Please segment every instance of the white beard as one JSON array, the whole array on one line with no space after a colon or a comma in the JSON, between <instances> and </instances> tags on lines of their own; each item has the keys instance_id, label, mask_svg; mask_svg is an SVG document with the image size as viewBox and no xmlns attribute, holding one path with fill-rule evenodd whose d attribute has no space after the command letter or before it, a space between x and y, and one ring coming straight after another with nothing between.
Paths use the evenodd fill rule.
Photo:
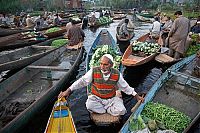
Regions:
<instances>
[{"instance_id":1,"label":"white beard","mask_svg":"<svg viewBox=\"0 0 200 133\"><path fill-rule=\"evenodd\" d=\"M108 71L102 71L102 70L100 71L104 74L108 74L110 72Z\"/></svg>"}]
</instances>

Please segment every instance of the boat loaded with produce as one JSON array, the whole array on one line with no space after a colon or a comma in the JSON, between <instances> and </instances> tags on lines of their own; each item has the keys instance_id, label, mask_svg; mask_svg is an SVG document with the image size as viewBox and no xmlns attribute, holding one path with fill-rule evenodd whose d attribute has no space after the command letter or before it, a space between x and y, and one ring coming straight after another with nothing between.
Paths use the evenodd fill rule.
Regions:
<instances>
[{"instance_id":1,"label":"boat loaded with produce","mask_svg":"<svg viewBox=\"0 0 200 133\"><path fill-rule=\"evenodd\" d=\"M29 65L25 67L10 77L0 83L0 117L1 121L0 126L1 127L0 132L5 132L7 133L20 131L31 119L43 109L48 106L47 103L53 102L60 91L64 88L66 83L71 80L69 79L77 69L82 60L83 53L84 51L83 47L77 50L67 50L66 46L60 46L60 44L64 40L58 40L56 45L54 41L52 42L54 46L59 46L56 49Z\"/></svg>"},{"instance_id":2,"label":"boat loaded with produce","mask_svg":"<svg viewBox=\"0 0 200 133\"><path fill-rule=\"evenodd\" d=\"M86 59L86 71L89 71L89 69L95 66L99 66L99 61L101 57L105 54L110 54L113 56L114 60L114 68L119 69L120 73L122 71L121 58L120 52L113 38L110 33L106 30L105 29L101 31L95 40L88 53ZM90 113L90 116L93 121L94 121L96 125L108 125L119 122L120 116L113 116L107 113L103 114ZM89 94L91 90L90 85L87 89L87 93Z\"/></svg>"},{"instance_id":3,"label":"boat loaded with produce","mask_svg":"<svg viewBox=\"0 0 200 133\"><path fill-rule=\"evenodd\" d=\"M149 36L149 34L145 34L145 35L141 37L128 46L128 47L123 55L122 60L122 64L125 66L138 66L146 63L154 59L157 54L158 53L160 49L160 45L157 43L146 41Z\"/></svg>"},{"instance_id":4,"label":"boat loaded with produce","mask_svg":"<svg viewBox=\"0 0 200 133\"><path fill-rule=\"evenodd\" d=\"M131 115L120 131L120 133L133 133L146 132L159 132L164 133L168 132L173 133L177 132L178 133L186 133L191 127L200 117L200 90L199 92L200 84L200 79L193 75L192 71L194 71L194 65L196 61L196 55L192 55L175 64L166 70L158 80L154 84L150 90L145 97L145 102L139 106L137 110L131 114Z\"/></svg>"},{"instance_id":5,"label":"boat loaded with produce","mask_svg":"<svg viewBox=\"0 0 200 133\"><path fill-rule=\"evenodd\" d=\"M89 23L89 27L98 27L104 25L109 24L113 22L112 18L104 16L99 18L98 18L95 24L93 25L90 24L92 23Z\"/></svg>"}]
</instances>

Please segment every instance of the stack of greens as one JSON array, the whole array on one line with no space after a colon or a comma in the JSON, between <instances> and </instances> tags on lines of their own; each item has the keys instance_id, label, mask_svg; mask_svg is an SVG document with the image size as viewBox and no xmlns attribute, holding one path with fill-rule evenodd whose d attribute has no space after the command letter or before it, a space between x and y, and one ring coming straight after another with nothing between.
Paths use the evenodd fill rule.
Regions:
<instances>
[{"instance_id":1,"label":"stack of greens","mask_svg":"<svg viewBox=\"0 0 200 133\"><path fill-rule=\"evenodd\" d=\"M56 39L58 40L54 40L51 45L52 46L56 48L57 48L64 45L68 43L68 39Z\"/></svg>"},{"instance_id":2,"label":"stack of greens","mask_svg":"<svg viewBox=\"0 0 200 133\"><path fill-rule=\"evenodd\" d=\"M102 24L106 24L112 22L112 19L110 17L102 16L104 17L100 17L97 21L97 24L102 25Z\"/></svg>"},{"instance_id":3,"label":"stack of greens","mask_svg":"<svg viewBox=\"0 0 200 133\"><path fill-rule=\"evenodd\" d=\"M163 124L166 129L170 129L178 133L182 133L183 130L188 126L191 121L191 119L187 116L181 112L178 111L173 108L171 108L165 105L157 103L149 102L145 107L142 112L141 114L142 118L146 118L151 119L152 123L154 121L158 121ZM154 128L157 129L157 127Z\"/></svg>"},{"instance_id":4,"label":"stack of greens","mask_svg":"<svg viewBox=\"0 0 200 133\"><path fill-rule=\"evenodd\" d=\"M50 33L55 32L61 30L61 28L57 27L53 27L55 28L51 28L45 31L47 32L44 33Z\"/></svg>"},{"instance_id":5,"label":"stack of greens","mask_svg":"<svg viewBox=\"0 0 200 133\"><path fill-rule=\"evenodd\" d=\"M142 52L147 56L155 53L158 52L159 48L160 50L160 45L156 43L141 42L134 42L132 47L132 51L135 52Z\"/></svg>"},{"instance_id":6,"label":"stack of greens","mask_svg":"<svg viewBox=\"0 0 200 133\"><path fill-rule=\"evenodd\" d=\"M100 65L100 61L99 61L101 57L105 54L111 54L113 56L114 60L114 62L113 67L117 69L118 69L121 62L121 58L122 58L116 51L118 50L113 49L111 46L107 45L101 45L101 46L96 48L94 51L95 51L93 55L92 54L92 59L91 59L89 64L90 68L95 66L99 66Z\"/></svg>"},{"instance_id":7,"label":"stack of greens","mask_svg":"<svg viewBox=\"0 0 200 133\"><path fill-rule=\"evenodd\" d=\"M189 56L197 53L198 50L200 50L200 44L196 44L198 45L190 45L186 53L186 56Z\"/></svg>"}]
</instances>

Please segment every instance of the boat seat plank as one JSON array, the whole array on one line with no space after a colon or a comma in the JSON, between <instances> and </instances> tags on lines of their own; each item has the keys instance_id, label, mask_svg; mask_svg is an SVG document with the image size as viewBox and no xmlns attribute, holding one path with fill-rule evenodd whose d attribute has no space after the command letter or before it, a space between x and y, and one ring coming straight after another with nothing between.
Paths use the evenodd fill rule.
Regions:
<instances>
[{"instance_id":1,"label":"boat seat plank","mask_svg":"<svg viewBox=\"0 0 200 133\"><path fill-rule=\"evenodd\" d=\"M186 73L177 72L169 70L168 72L171 72L169 73L175 76L184 78L188 80L188 81L192 81L198 83L200 83L200 82L199 78L194 77L190 75L184 74Z\"/></svg>"},{"instance_id":2,"label":"boat seat plank","mask_svg":"<svg viewBox=\"0 0 200 133\"><path fill-rule=\"evenodd\" d=\"M52 66L28 66L27 69L30 70L34 70L35 69L43 71L67 71L71 68L63 68Z\"/></svg>"},{"instance_id":3,"label":"boat seat plank","mask_svg":"<svg viewBox=\"0 0 200 133\"><path fill-rule=\"evenodd\" d=\"M113 123L118 123L120 120L120 116L113 116L107 113L102 114L92 113L91 112L90 116L93 121L98 125L105 125Z\"/></svg>"},{"instance_id":4,"label":"boat seat plank","mask_svg":"<svg viewBox=\"0 0 200 133\"><path fill-rule=\"evenodd\" d=\"M33 48L37 48L35 49L40 48L42 48L47 49L47 48L51 49L55 48L52 46L30 46Z\"/></svg>"}]
</instances>

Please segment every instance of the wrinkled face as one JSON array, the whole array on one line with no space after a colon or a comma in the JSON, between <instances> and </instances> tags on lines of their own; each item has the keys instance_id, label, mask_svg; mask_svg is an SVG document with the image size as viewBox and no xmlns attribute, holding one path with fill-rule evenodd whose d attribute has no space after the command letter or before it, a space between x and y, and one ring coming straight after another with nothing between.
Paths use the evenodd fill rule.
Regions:
<instances>
[{"instance_id":1,"label":"wrinkled face","mask_svg":"<svg viewBox=\"0 0 200 133\"><path fill-rule=\"evenodd\" d=\"M112 67L112 64L110 63L108 58L106 57L102 57L100 60L100 67L103 72L110 72L110 68Z\"/></svg>"}]
</instances>

